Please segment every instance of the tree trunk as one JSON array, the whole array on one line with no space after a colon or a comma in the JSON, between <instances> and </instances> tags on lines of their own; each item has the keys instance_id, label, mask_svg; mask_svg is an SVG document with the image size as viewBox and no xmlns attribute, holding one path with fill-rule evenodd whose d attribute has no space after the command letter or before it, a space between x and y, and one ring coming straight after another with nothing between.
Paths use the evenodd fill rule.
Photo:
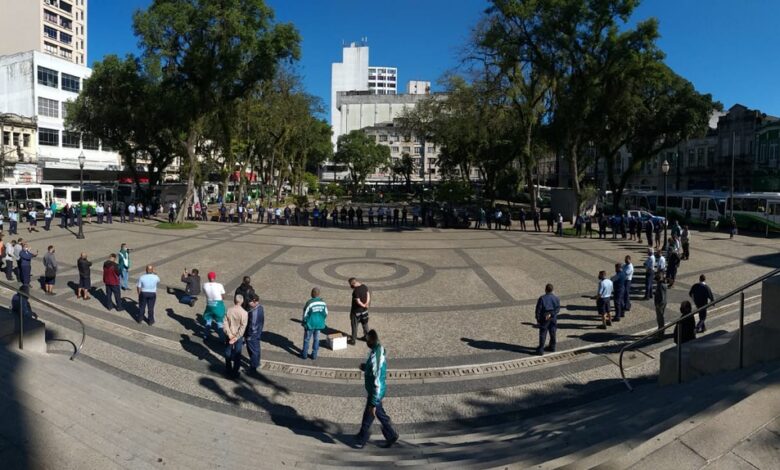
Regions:
<instances>
[{"instance_id":1,"label":"tree trunk","mask_svg":"<svg viewBox=\"0 0 780 470\"><path fill-rule=\"evenodd\" d=\"M528 182L527 186L529 191L529 196L531 200L531 212L535 213L537 206L537 183L533 179L533 175L532 170L530 166L526 165L525 170L526 175L525 176Z\"/></svg>"},{"instance_id":2,"label":"tree trunk","mask_svg":"<svg viewBox=\"0 0 780 470\"><path fill-rule=\"evenodd\" d=\"M569 151L569 160L572 185L577 203L577 213L579 213L581 209L580 204L582 203L581 198L581 191L578 160L578 155L576 145L572 145Z\"/></svg>"},{"instance_id":3,"label":"tree trunk","mask_svg":"<svg viewBox=\"0 0 780 470\"><path fill-rule=\"evenodd\" d=\"M194 130L190 130L186 143L185 143L189 166L187 178L187 187L184 198L179 207L179 210L176 216L176 223L184 223L187 212L187 208L192 204L195 187L195 181L198 168L198 163L196 149L197 134Z\"/></svg>"}]
</instances>

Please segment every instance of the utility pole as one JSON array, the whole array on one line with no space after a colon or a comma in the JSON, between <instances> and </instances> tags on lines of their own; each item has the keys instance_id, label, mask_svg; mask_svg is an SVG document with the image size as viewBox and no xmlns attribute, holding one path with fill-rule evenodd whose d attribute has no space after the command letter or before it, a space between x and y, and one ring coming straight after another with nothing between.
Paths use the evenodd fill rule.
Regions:
<instances>
[{"instance_id":1,"label":"utility pole","mask_svg":"<svg viewBox=\"0 0 780 470\"><path fill-rule=\"evenodd\" d=\"M731 165L730 188L730 217L733 217L734 203L734 183L735 173L735 151L736 153L735 144L735 132L732 132L731 159Z\"/></svg>"}]
</instances>

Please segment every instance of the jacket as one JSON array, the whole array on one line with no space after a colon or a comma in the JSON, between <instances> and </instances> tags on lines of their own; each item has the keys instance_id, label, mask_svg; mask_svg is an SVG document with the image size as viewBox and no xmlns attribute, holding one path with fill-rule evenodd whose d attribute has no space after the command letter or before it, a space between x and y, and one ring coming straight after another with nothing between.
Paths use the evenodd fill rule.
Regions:
<instances>
[{"instance_id":1,"label":"jacket","mask_svg":"<svg viewBox=\"0 0 780 470\"><path fill-rule=\"evenodd\" d=\"M260 304L255 309L249 310L247 318L247 326L245 332L245 337L249 339L260 339L264 325L264 309Z\"/></svg>"},{"instance_id":2,"label":"jacket","mask_svg":"<svg viewBox=\"0 0 780 470\"><path fill-rule=\"evenodd\" d=\"M249 306L250 298L255 295L255 291L251 285L242 283L234 292L234 297L240 295L243 297L242 308L247 311L249 310Z\"/></svg>"},{"instance_id":3,"label":"jacket","mask_svg":"<svg viewBox=\"0 0 780 470\"><path fill-rule=\"evenodd\" d=\"M709 286L702 282L692 285L688 295L693 299L696 306L701 307L714 300L714 297Z\"/></svg>"},{"instance_id":4,"label":"jacket","mask_svg":"<svg viewBox=\"0 0 780 470\"><path fill-rule=\"evenodd\" d=\"M308 300L305 305L303 311L302 324L306 330L323 330L326 326L326 319L328 312L326 303L319 297L315 297Z\"/></svg>"},{"instance_id":5,"label":"jacket","mask_svg":"<svg viewBox=\"0 0 780 470\"><path fill-rule=\"evenodd\" d=\"M119 266L124 269L129 270L131 266L130 255L129 251L124 250L120 250L118 256Z\"/></svg>"},{"instance_id":6,"label":"jacket","mask_svg":"<svg viewBox=\"0 0 780 470\"><path fill-rule=\"evenodd\" d=\"M386 389L386 356L384 347L378 343L371 351L366 361L364 368L364 375L365 387L368 397L368 401L371 406L375 406L383 399Z\"/></svg>"},{"instance_id":7,"label":"jacket","mask_svg":"<svg viewBox=\"0 0 780 470\"><path fill-rule=\"evenodd\" d=\"M119 268L117 264L112 261L108 260L104 262L103 269L103 281L105 285L110 286L120 286Z\"/></svg>"},{"instance_id":8,"label":"jacket","mask_svg":"<svg viewBox=\"0 0 780 470\"><path fill-rule=\"evenodd\" d=\"M540 297L537 302L535 312L535 317L538 324L546 321L545 316L550 313L552 319L556 319L560 309L560 302L557 296L551 293L550 294L546 294Z\"/></svg>"}]
</instances>

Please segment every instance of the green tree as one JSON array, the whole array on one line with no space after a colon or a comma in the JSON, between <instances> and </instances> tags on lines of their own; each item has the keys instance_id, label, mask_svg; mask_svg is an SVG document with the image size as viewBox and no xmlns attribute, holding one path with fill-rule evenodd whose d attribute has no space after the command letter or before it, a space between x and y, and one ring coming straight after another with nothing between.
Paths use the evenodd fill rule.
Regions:
<instances>
[{"instance_id":1,"label":"green tree","mask_svg":"<svg viewBox=\"0 0 780 470\"><path fill-rule=\"evenodd\" d=\"M404 153L401 157L393 161L391 169L394 174L403 178L405 182L407 192L411 192L411 180L415 170L415 165L413 160L408 153Z\"/></svg>"},{"instance_id":2,"label":"green tree","mask_svg":"<svg viewBox=\"0 0 780 470\"><path fill-rule=\"evenodd\" d=\"M334 161L339 164L345 165L349 170L352 183L355 190L359 189L364 183L368 175L377 169L388 165L390 160L390 150L388 146L379 144L361 130L355 130L338 138L337 151L334 156Z\"/></svg>"},{"instance_id":3,"label":"green tree","mask_svg":"<svg viewBox=\"0 0 780 470\"><path fill-rule=\"evenodd\" d=\"M200 168L197 150L198 143L203 139L208 116L233 109L237 101L251 93L260 84L273 78L280 60L298 58L300 37L291 24L273 24L273 11L261 0L155 0L147 10L135 12L134 28L146 61L158 65L161 72L161 90L160 103L179 114L176 120L159 125L171 126L178 137L182 153L186 155L187 191L181 206L185 207L192 201L196 177ZM232 151L229 141L223 143L223 150ZM186 211L181 210L178 218L183 221Z\"/></svg>"}]
</instances>

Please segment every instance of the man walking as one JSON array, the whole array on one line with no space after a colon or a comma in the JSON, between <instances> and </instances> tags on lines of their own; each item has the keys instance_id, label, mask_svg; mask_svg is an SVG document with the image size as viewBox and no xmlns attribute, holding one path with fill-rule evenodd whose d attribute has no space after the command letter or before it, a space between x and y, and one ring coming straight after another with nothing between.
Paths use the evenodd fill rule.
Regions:
<instances>
[{"instance_id":1,"label":"man walking","mask_svg":"<svg viewBox=\"0 0 780 470\"><path fill-rule=\"evenodd\" d=\"M710 302L714 301L714 297L710 288L706 282L706 277L703 273L699 279L699 283L693 285L689 292L689 297L692 298L697 309L702 308ZM706 331L705 323L707 314L707 310L706 308L699 311L699 321L696 327L696 332L699 333Z\"/></svg>"},{"instance_id":2,"label":"man walking","mask_svg":"<svg viewBox=\"0 0 780 470\"><path fill-rule=\"evenodd\" d=\"M156 301L156 295L157 287L160 281L158 275L154 273L154 267L151 265L147 265L145 274L140 277L137 283L137 291L139 298L138 304L139 306L139 313L136 319L137 323L143 322L145 310L147 314L147 322L150 327L155 324L154 309Z\"/></svg>"},{"instance_id":3,"label":"man walking","mask_svg":"<svg viewBox=\"0 0 780 470\"><path fill-rule=\"evenodd\" d=\"M126 243L122 243L120 248L119 255L119 260L120 284L122 290L129 290L129 270L131 266L130 251ZM132 217L131 220L132 223Z\"/></svg>"},{"instance_id":4,"label":"man walking","mask_svg":"<svg viewBox=\"0 0 780 470\"><path fill-rule=\"evenodd\" d=\"M378 335L375 330L370 330L366 335L367 346L371 351L365 363L360 367L364 372L364 381L367 394L367 400L364 411L360 430L356 437L355 448L362 449L368 441L371 433L370 429L375 418L379 419L382 432L386 440L384 447L389 449L398 439L400 435L393 429L391 420L383 408L382 400L386 391L386 355L384 347L380 344Z\"/></svg>"},{"instance_id":5,"label":"man walking","mask_svg":"<svg viewBox=\"0 0 780 470\"><path fill-rule=\"evenodd\" d=\"M248 372L256 372L260 364L261 354L261 338L264 325L264 309L260 303L259 297L253 294L249 302L250 310L248 313L248 322L245 335L245 339L248 352L250 365Z\"/></svg>"},{"instance_id":6,"label":"man walking","mask_svg":"<svg viewBox=\"0 0 780 470\"><path fill-rule=\"evenodd\" d=\"M311 356L311 360L316 360L319 348L319 334L326 326L326 318L328 314L327 306L320 296L320 289L315 287L311 290L310 298L306 303L303 310L302 324L304 328L303 348L301 354L302 359L308 359L309 344L313 340Z\"/></svg>"},{"instance_id":7,"label":"man walking","mask_svg":"<svg viewBox=\"0 0 780 470\"><path fill-rule=\"evenodd\" d=\"M553 284L547 284L545 288L545 294L539 298L536 305L535 314L536 319L539 330L539 344L536 353L541 356L545 350L555 352L556 346L557 318L560 308L560 302L558 297L553 294ZM550 341L549 346L545 349L544 347L548 332L550 336Z\"/></svg>"},{"instance_id":8,"label":"man walking","mask_svg":"<svg viewBox=\"0 0 780 470\"><path fill-rule=\"evenodd\" d=\"M123 311L120 289L120 271L119 266L117 263L117 255L112 253L107 261L104 262L103 269L103 280L106 291L106 306L108 310L111 310L114 306L111 299L113 295L117 311Z\"/></svg>"},{"instance_id":9,"label":"man walking","mask_svg":"<svg viewBox=\"0 0 780 470\"><path fill-rule=\"evenodd\" d=\"M240 294L234 297L234 304L227 311L223 327L223 331L225 336L225 353L226 373L228 377L237 378L239 375L239 370L241 359L241 351L243 347L244 335L247 325L248 317L247 313L241 306L244 300Z\"/></svg>"},{"instance_id":10,"label":"man walking","mask_svg":"<svg viewBox=\"0 0 780 470\"><path fill-rule=\"evenodd\" d=\"M368 310L370 303L371 297L369 289L355 278L349 278L348 283L352 289L352 301L350 314L351 330L351 336L349 343L353 345L356 344L357 332L357 323L361 323L364 335L368 333L368 328L369 314Z\"/></svg>"},{"instance_id":11,"label":"man walking","mask_svg":"<svg viewBox=\"0 0 780 470\"><path fill-rule=\"evenodd\" d=\"M661 330L665 324L664 314L667 303L667 284L662 276L658 275L655 277L656 283L656 287L654 295L654 302L656 314L656 318L659 331L658 330L657 336L660 340L662 338L663 334Z\"/></svg>"}]
</instances>

